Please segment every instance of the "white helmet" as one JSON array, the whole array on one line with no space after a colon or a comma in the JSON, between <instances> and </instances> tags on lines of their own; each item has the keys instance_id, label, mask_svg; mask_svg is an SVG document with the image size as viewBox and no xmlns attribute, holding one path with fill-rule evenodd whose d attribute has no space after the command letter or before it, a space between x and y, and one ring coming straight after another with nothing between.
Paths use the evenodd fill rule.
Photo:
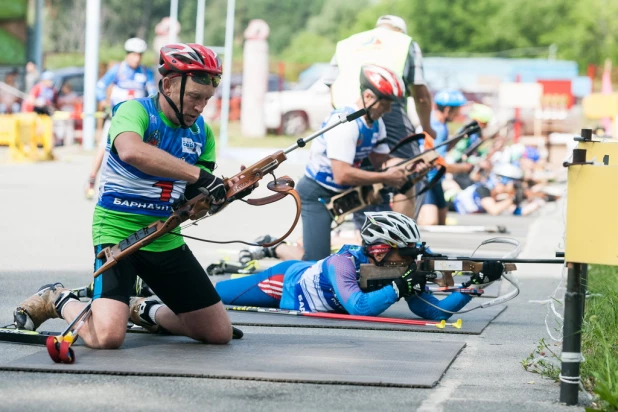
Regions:
<instances>
[{"instance_id":1,"label":"white helmet","mask_svg":"<svg viewBox=\"0 0 618 412\"><path fill-rule=\"evenodd\" d=\"M421 241L420 232L414 220L398 212L386 211L382 212L365 212L366 219L361 230L361 237L366 245L370 245L378 243L382 243L390 245L391 247L404 248Z\"/></svg>"},{"instance_id":2,"label":"white helmet","mask_svg":"<svg viewBox=\"0 0 618 412\"><path fill-rule=\"evenodd\" d=\"M383 15L377 20L376 27L385 24L389 25L407 35L407 26L404 20L400 17L392 15Z\"/></svg>"},{"instance_id":3,"label":"white helmet","mask_svg":"<svg viewBox=\"0 0 618 412\"><path fill-rule=\"evenodd\" d=\"M137 53L142 54L146 51L148 47L146 42L139 38L135 37L127 40L124 45L125 51L128 53Z\"/></svg>"},{"instance_id":4,"label":"white helmet","mask_svg":"<svg viewBox=\"0 0 618 412\"><path fill-rule=\"evenodd\" d=\"M519 180L523 179L524 175L522 170L518 167L509 163L499 163L494 165L492 169L492 173L498 176L507 178L515 180Z\"/></svg>"}]
</instances>

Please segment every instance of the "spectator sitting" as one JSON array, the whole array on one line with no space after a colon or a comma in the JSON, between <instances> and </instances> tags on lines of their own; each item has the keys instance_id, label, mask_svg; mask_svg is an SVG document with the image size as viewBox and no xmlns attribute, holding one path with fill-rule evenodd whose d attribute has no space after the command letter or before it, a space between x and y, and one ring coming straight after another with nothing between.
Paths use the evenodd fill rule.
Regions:
<instances>
[{"instance_id":1,"label":"spectator sitting","mask_svg":"<svg viewBox=\"0 0 618 412\"><path fill-rule=\"evenodd\" d=\"M510 164L499 164L494 166L489 179L485 182L477 182L457 194L454 199L452 206L453 210L460 214L486 213L494 216L508 212L517 215L527 215L535 211L545 203L542 199L536 198L524 205L525 195L522 179L524 175L519 168Z\"/></svg>"},{"instance_id":2,"label":"spectator sitting","mask_svg":"<svg viewBox=\"0 0 618 412\"><path fill-rule=\"evenodd\" d=\"M35 112L39 114L51 115L54 110L54 106L56 102L56 92L53 86L54 75L51 71L46 71L41 74L41 79L31 90L28 98L23 105L23 111L28 112Z\"/></svg>"},{"instance_id":3,"label":"spectator sitting","mask_svg":"<svg viewBox=\"0 0 618 412\"><path fill-rule=\"evenodd\" d=\"M64 112L65 116L54 119L54 133L56 140L56 145L64 144L65 145L69 145L73 142L74 134L74 125L75 119L73 115L75 111L75 105L80 99L78 95L73 91L71 85L65 82L62 86L57 98L56 105L59 111Z\"/></svg>"}]
</instances>

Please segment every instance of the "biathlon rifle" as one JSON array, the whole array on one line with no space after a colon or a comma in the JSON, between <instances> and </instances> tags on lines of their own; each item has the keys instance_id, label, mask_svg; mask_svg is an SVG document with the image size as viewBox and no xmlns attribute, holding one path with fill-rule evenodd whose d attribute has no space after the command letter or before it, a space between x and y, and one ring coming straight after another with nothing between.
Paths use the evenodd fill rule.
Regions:
<instances>
[{"instance_id":1,"label":"biathlon rifle","mask_svg":"<svg viewBox=\"0 0 618 412\"><path fill-rule=\"evenodd\" d=\"M255 245L250 243L241 241L214 241L183 235L172 231L188 220L196 221L219 212L234 200L239 200L250 194L258 182L268 175L272 175L273 179L267 184L267 188L276 193L263 198L242 200L250 205L259 206L275 202L289 195L294 198L296 205L296 215L292 225L284 235L277 239L262 245L267 247L279 243L289 235L297 224L300 214L301 200L294 187L294 181L288 176L276 177L273 172L282 163L287 159L287 154L298 148L303 147L310 141L338 125L357 119L366 113L365 108L348 115L339 114L338 120L307 137L298 139L296 143L284 150L280 150L268 156L243 170L231 178L223 178L227 188L226 199L222 205L212 205L209 194L200 194L188 200L181 198L181 201L173 205L173 212L166 221L159 220L137 231L113 246L104 248L96 257L105 259L105 263L93 273L95 277L112 267L120 260L151 243L162 236L171 232L177 235L196 240L214 243L241 243Z\"/></svg>"},{"instance_id":2,"label":"biathlon rifle","mask_svg":"<svg viewBox=\"0 0 618 412\"><path fill-rule=\"evenodd\" d=\"M525 264L529 263L540 264L564 264L564 259L519 259L513 256L519 255L519 243L511 238L491 238L481 243L477 249L485 245L494 243L511 244L517 247L515 253L507 255L501 258L492 258L468 256L464 257L450 257L438 254L430 253L424 241L414 254L418 253L418 258L411 266L404 266L379 267L369 264L361 264L359 284L361 288L366 291L376 290L392 283L396 278L400 278L405 272L411 269L415 271L422 283L429 282L435 283L440 287L439 291L459 291L466 293L471 285L482 283L479 276L483 267L483 262L496 261L503 263L504 267L504 273L510 273L517 269L516 264ZM453 288L455 282L452 276L457 274L470 275L470 279L461 284L461 288Z\"/></svg>"},{"instance_id":3,"label":"biathlon rifle","mask_svg":"<svg viewBox=\"0 0 618 412\"><path fill-rule=\"evenodd\" d=\"M371 185L356 186L334 196L330 200L322 199L322 200L336 225L342 224L346 215L365 208L370 205L382 203L382 195L393 189L386 187L384 183L375 183ZM471 122L456 136L417 155L381 170L384 171L392 167L404 167L408 181L400 191L404 193L424 178L433 168L437 167L440 156L436 153L437 148L455 143L464 137L481 131L477 122ZM440 180L446 170L442 166L439 171L426 186L415 195L417 196L428 190ZM414 172L415 167L422 162L430 166L421 173ZM410 141L425 137L424 135L409 135L402 140Z\"/></svg>"}]
</instances>

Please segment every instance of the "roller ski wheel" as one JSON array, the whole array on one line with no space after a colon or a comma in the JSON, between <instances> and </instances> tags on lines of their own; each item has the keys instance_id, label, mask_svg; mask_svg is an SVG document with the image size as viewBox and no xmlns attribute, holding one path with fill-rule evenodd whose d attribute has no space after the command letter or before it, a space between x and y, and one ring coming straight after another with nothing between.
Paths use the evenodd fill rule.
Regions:
<instances>
[{"instance_id":1,"label":"roller ski wheel","mask_svg":"<svg viewBox=\"0 0 618 412\"><path fill-rule=\"evenodd\" d=\"M75 362L75 355L73 350L71 347L70 342L66 341L62 341L60 345L59 357L61 362L67 364L71 364Z\"/></svg>"},{"instance_id":2,"label":"roller ski wheel","mask_svg":"<svg viewBox=\"0 0 618 412\"><path fill-rule=\"evenodd\" d=\"M55 336L49 336L46 341L46 346L48 353L53 361L56 363L60 363L62 362L60 356L59 348L57 344Z\"/></svg>"}]
</instances>

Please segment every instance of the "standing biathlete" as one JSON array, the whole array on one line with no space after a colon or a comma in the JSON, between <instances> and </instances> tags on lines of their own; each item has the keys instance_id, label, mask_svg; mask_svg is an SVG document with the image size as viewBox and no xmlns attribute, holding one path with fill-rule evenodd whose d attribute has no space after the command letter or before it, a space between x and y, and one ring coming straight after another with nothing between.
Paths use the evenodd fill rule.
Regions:
<instances>
[{"instance_id":1,"label":"standing biathlete","mask_svg":"<svg viewBox=\"0 0 618 412\"><path fill-rule=\"evenodd\" d=\"M322 134L313 141L309 160L304 175L296 186L302 202L303 247L281 244L268 248L255 247L241 251L239 257L241 261L271 257L275 257L285 260L318 260L327 257L330 253L332 218L325 205L332 197L354 186L383 183L388 186L398 188L406 183L407 178L403 167L392 167L383 172L361 169L360 166L364 159L369 159L376 170L380 170L390 156L388 146L383 142L386 135L384 124L381 119L382 115L389 111L393 101L402 98L404 94L403 83L400 77L388 69L375 65L364 65L355 76L360 78L360 97L348 106L334 111L323 125L324 127L337 121L340 114L350 114L362 108L366 109L367 113L353 122L345 123ZM269 237L265 237L255 242L264 243Z\"/></svg>"},{"instance_id":2,"label":"standing biathlete","mask_svg":"<svg viewBox=\"0 0 618 412\"><path fill-rule=\"evenodd\" d=\"M330 62L332 68L326 77L325 83L331 85L332 104L335 108L339 108L354 100L358 94L358 82L355 76L361 66L367 64L376 64L389 69L403 79L405 85L404 94L413 98L415 106L422 129L430 135L436 137L430 122L432 103L431 95L425 82L421 48L408 33L406 22L400 17L392 15L385 15L378 18L374 29L355 34L338 42L335 54ZM386 113L383 118L386 130L386 144L392 149L405 137L415 133L415 129L408 115L407 98L393 103L390 112ZM416 217L416 196L413 188L404 193L396 194L392 205L394 210L412 217ZM395 158L407 159L420 154L419 142L413 141L398 147L392 154ZM388 204L370 206L370 210L391 210Z\"/></svg>"},{"instance_id":3,"label":"standing biathlete","mask_svg":"<svg viewBox=\"0 0 618 412\"><path fill-rule=\"evenodd\" d=\"M403 214L387 212L365 212L366 220L361 231L363 246L345 245L336 253L316 262L285 261L257 274L235 279L217 282L215 286L224 304L267 307L312 312L334 312L354 315L377 316L404 297L411 311L422 318L430 320L446 320L453 314L443 311L456 312L462 308L473 298L469 295L455 292L440 300L424 289L424 275L419 277L413 270L409 270L400 278L376 291L364 292L358 284L360 264L371 264L379 266L410 265L420 253L421 238L418 228L414 221ZM482 284L477 286L484 287L501 278L504 268L501 262L484 262Z\"/></svg>"},{"instance_id":4,"label":"standing biathlete","mask_svg":"<svg viewBox=\"0 0 618 412\"><path fill-rule=\"evenodd\" d=\"M124 45L126 55L124 61L111 67L97 83L96 92L97 99L105 110L112 109L117 105L125 101L153 95L157 92L153 71L142 65L141 61L143 54L147 49L147 44L144 40L135 37L127 40ZM96 178L102 163L108 141L108 137L111 121L108 116L104 122L97 151L86 187L86 198L90 199L94 198ZM109 100L107 95L111 85Z\"/></svg>"},{"instance_id":5,"label":"standing biathlete","mask_svg":"<svg viewBox=\"0 0 618 412\"><path fill-rule=\"evenodd\" d=\"M116 244L138 230L158 220L166 219L172 212L172 204L184 194L188 199L205 192L214 205L225 201L226 192L223 180L212 174L215 164L215 142L213 132L200 115L221 80L221 61L212 50L197 44L172 44L161 48L159 70L162 76L158 95L127 101L115 107L110 130L106 161L103 168L99 200L95 208L92 229L95 256L107 246ZM92 313L79 335L88 346L95 348L118 348L124 340L128 318L153 332L162 327L172 334L183 335L207 343L227 343L232 337L232 326L218 295L205 272L181 237L170 233L123 259L95 279ZM14 316L16 326L34 330L46 319L60 317L70 323L85 307L71 291L57 283L44 286L16 309ZM160 298L131 298L137 273ZM95 271L104 263L101 259L95 258Z\"/></svg>"}]
</instances>

